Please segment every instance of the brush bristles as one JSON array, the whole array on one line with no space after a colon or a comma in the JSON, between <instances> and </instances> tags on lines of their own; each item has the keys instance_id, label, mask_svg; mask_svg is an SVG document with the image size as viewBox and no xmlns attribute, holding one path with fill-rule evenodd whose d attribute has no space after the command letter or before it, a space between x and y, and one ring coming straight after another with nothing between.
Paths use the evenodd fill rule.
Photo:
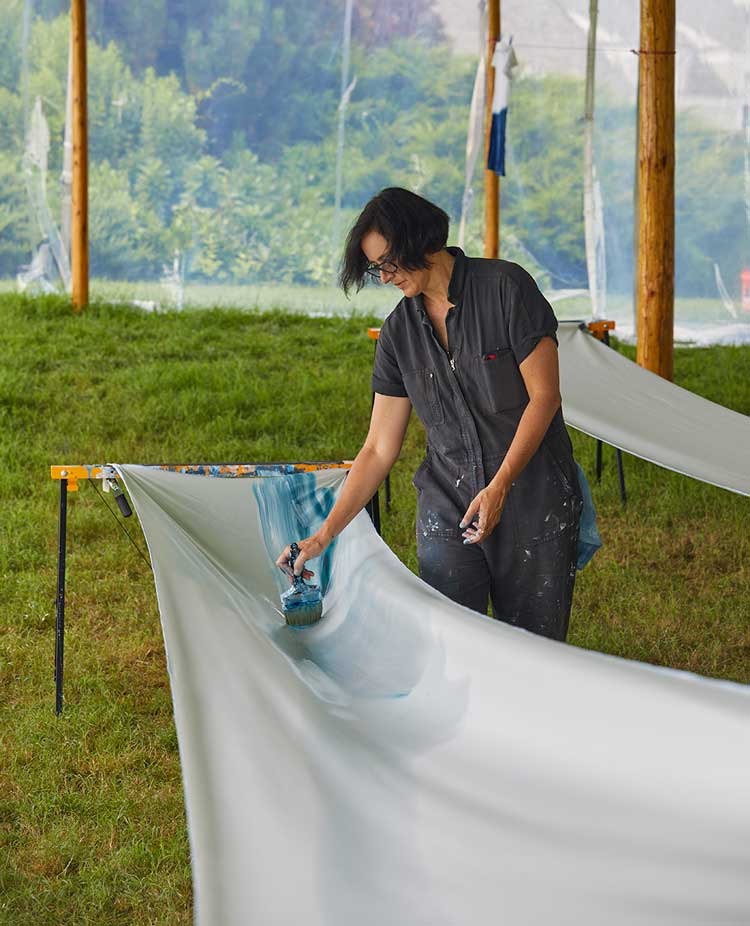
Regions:
<instances>
[{"instance_id":1,"label":"brush bristles","mask_svg":"<svg viewBox=\"0 0 750 926\"><path fill-rule=\"evenodd\" d=\"M307 626L318 621L322 614L322 596L319 586L306 584L302 577L294 577L294 583L281 597L283 612L288 624L292 626Z\"/></svg>"},{"instance_id":2,"label":"brush bristles","mask_svg":"<svg viewBox=\"0 0 750 926\"><path fill-rule=\"evenodd\" d=\"M299 603L290 608L284 608L284 614L287 624L291 626L308 626L317 622L322 617L322 600L315 603Z\"/></svg>"}]
</instances>

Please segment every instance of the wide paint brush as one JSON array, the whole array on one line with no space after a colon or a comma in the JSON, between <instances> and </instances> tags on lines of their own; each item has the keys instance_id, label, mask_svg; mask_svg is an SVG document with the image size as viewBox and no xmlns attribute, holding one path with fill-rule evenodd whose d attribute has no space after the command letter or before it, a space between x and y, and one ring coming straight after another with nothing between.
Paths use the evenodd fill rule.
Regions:
<instances>
[{"instance_id":1,"label":"wide paint brush","mask_svg":"<svg viewBox=\"0 0 750 926\"><path fill-rule=\"evenodd\" d=\"M291 543L287 574L292 578L293 583L291 587L281 595L282 609L288 625L298 627L306 626L316 623L322 616L322 598L319 586L306 583L302 576L294 575L294 565L300 552L298 543Z\"/></svg>"}]
</instances>

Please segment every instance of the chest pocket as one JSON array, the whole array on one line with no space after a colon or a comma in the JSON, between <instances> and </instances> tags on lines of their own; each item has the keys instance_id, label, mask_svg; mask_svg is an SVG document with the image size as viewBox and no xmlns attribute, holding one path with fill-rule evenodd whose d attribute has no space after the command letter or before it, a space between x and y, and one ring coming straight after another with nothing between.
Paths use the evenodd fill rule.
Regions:
<instances>
[{"instance_id":1,"label":"chest pocket","mask_svg":"<svg viewBox=\"0 0 750 926\"><path fill-rule=\"evenodd\" d=\"M433 369L422 369L403 374L404 385L417 415L426 427L442 424L444 420L444 412L438 389L437 377Z\"/></svg>"},{"instance_id":2,"label":"chest pocket","mask_svg":"<svg viewBox=\"0 0 750 926\"><path fill-rule=\"evenodd\" d=\"M524 405L528 402L529 396L511 348L494 348L475 356L471 369L472 374L474 397L478 407L487 412L498 413Z\"/></svg>"}]
</instances>

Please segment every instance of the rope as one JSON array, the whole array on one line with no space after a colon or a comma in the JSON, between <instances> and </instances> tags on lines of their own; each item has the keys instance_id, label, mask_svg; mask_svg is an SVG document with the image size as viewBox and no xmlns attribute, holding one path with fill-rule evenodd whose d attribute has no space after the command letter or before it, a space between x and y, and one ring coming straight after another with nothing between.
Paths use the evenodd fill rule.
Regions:
<instances>
[{"instance_id":1,"label":"rope","mask_svg":"<svg viewBox=\"0 0 750 926\"><path fill-rule=\"evenodd\" d=\"M114 519L117 524L127 537L147 566L153 573L153 568L149 560L144 554L138 545L124 526L112 508L111 508L93 480L88 480L89 484L93 487L99 497Z\"/></svg>"},{"instance_id":2,"label":"rope","mask_svg":"<svg viewBox=\"0 0 750 926\"><path fill-rule=\"evenodd\" d=\"M631 53L637 56L644 55L663 55L672 56L676 55L676 50L666 50L630 49Z\"/></svg>"}]
</instances>

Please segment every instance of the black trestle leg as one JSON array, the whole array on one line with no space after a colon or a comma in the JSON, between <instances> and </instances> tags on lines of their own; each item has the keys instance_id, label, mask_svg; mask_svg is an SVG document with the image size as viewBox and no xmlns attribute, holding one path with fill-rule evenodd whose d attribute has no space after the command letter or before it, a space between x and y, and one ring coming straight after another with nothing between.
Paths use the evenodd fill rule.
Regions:
<instances>
[{"instance_id":1,"label":"black trestle leg","mask_svg":"<svg viewBox=\"0 0 750 926\"><path fill-rule=\"evenodd\" d=\"M57 716L62 713L63 701L63 669L64 647L64 615L65 593L66 549L67 512L67 493L68 479L62 478L60 484L59 525L58 548L58 566L56 608L55 665L56 704L55 708Z\"/></svg>"},{"instance_id":2,"label":"black trestle leg","mask_svg":"<svg viewBox=\"0 0 750 926\"><path fill-rule=\"evenodd\" d=\"M369 515L378 534L381 535L381 526L379 500L379 490L377 490L365 507Z\"/></svg>"},{"instance_id":3,"label":"black trestle leg","mask_svg":"<svg viewBox=\"0 0 750 926\"><path fill-rule=\"evenodd\" d=\"M624 508L627 502L623 461L621 449L617 449L616 451L618 471L621 502Z\"/></svg>"}]
</instances>

